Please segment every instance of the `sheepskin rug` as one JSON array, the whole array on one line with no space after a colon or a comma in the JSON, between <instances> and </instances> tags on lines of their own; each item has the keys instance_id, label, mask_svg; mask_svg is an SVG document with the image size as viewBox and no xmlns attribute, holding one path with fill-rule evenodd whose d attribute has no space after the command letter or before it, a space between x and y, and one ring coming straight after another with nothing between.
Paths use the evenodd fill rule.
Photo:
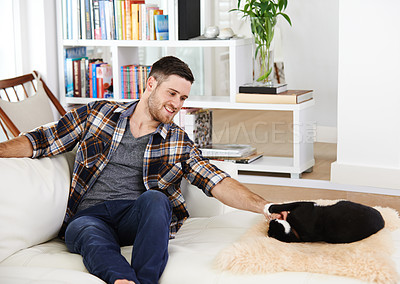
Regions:
<instances>
[{"instance_id":1,"label":"sheepskin rug","mask_svg":"<svg viewBox=\"0 0 400 284\"><path fill-rule=\"evenodd\" d=\"M400 220L397 211L390 208L373 207L380 211L385 221L385 228L373 235L361 241L348 244L306 243L284 243L267 236L268 223L261 218L259 223L248 231L238 242L220 252L217 256L215 262L218 269L235 273L250 274L282 272L286 271L319 273L350 277L373 283L380 283L385 284L396 283L399 279L394 262L391 258L394 247L391 232L400 228ZM320 205L331 204L338 201L320 201Z\"/></svg>"}]
</instances>

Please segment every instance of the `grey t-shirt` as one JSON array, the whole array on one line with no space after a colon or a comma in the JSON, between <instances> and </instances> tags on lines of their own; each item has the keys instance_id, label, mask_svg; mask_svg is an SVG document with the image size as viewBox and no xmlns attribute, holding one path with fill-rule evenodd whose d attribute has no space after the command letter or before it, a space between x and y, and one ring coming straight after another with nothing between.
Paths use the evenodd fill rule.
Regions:
<instances>
[{"instance_id":1,"label":"grey t-shirt","mask_svg":"<svg viewBox=\"0 0 400 284\"><path fill-rule=\"evenodd\" d=\"M78 208L79 211L100 203L111 200L135 200L146 190L143 181L143 159L145 150L151 134L135 138L130 131L129 120L128 121L124 134L118 147L111 157L110 160L99 176L92 188L83 196Z\"/></svg>"}]
</instances>

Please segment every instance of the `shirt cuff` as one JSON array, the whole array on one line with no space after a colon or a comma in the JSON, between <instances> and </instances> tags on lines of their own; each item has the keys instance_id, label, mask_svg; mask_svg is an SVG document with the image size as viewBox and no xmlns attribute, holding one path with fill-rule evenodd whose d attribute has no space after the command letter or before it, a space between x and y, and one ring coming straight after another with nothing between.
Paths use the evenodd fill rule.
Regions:
<instances>
[{"instance_id":1,"label":"shirt cuff","mask_svg":"<svg viewBox=\"0 0 400 284\"><path fill-rule=\"evenodd\" d=\"M38 157L39 153L38 152L36 149L37 149L37 145L35 141L35 139L33 135L29 133L24 133L20 135L27 137L31 143L32 144L33 152L32 157L30 158L34 158Z\"/></svg>"}]
</instances>

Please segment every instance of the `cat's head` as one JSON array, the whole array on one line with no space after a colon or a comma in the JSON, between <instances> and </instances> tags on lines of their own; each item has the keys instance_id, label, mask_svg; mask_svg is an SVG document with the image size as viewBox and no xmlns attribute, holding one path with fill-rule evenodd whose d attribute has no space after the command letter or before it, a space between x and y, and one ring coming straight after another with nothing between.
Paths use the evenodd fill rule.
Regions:
<instances>
[{"instance_id":1,"label":"cat's head","mask_svg":"<svg viewBox=\"0 0 400 284\"><path fill-rule=\"evenodd\" d=\"M299 240L296 236L292 230L291 226L288 222L284 220L275 219L270 221L269 226L268 232L268 236L279 240L285 242L298 242Z\"/></svg>"}]
</instances>

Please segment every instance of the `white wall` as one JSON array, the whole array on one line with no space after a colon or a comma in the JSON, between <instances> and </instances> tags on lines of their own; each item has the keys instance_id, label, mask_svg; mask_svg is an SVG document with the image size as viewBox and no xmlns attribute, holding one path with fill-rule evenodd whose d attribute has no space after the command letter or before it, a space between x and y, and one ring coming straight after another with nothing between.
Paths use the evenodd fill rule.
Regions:
<instances>
[{"instance_id":1,"label":"white wall","mask_svg":"<svg viewBox=\"0 0 400 284\"><path fill-rule=\"evenodd\" d=\"M286 81L290 89L313 89L316 103L315 108L315 116L317 124L317 141L335 143L337 138L337 94L338 72L338 38L339 0L289 0L288 7L286 13L290 16L292 23L291 27L282 17L277 24L281 32L282 55L285 67ZM245 24L241 16L232 17L231 21L234 32L251 36L250 26L248 22ZM231 0L231 8L236 6L237 0Z\"/></svg>"},{"instance_id":2,"label":"white wall","mask_svg":"<svg viewBox=\"0 0 400 284\"><path fill-rule=\"evenodd\" d=\"M392 188L400 188L400 136L399 126L400 122L399 108L400 104L400 93L398 89L400 74L400 19L397 14L400 9L400 2L395 0L381 0L377 6L376 1L368 0L340 0L339 45L338 125L338 161L332 165L332 181L342 183Z\"/></svg>"},{"instance_id":3,"label":"white wall","mask_svg":"<svg viewBox=\"0 0 400 284\"><path fill-rule=\"evenodd\" d=\"M317 124L317 141L324 142L336 142L337 113L338 51L338 24L339 0L301 0L289 1L288 8L286 12L291 17L292 23L292 27L287 24L281 19L279 23L282 37L282 44L286 76L286 80L290 89L313 89L316 103L315 108L315 116Z\"/></svg>"}]
</instances>

